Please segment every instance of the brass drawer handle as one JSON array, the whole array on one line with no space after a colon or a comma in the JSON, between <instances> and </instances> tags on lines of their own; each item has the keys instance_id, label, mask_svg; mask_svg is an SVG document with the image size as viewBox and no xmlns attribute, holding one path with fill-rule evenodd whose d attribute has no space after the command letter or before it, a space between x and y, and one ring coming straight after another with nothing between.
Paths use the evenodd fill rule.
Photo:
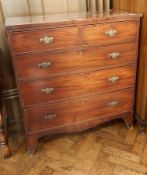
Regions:
<instances>
[{"instance_id":1,"label":"brass drawer handle","mask_svg":"<svg viewBox=\"0 0 147 175\"><path fill-rule=\"evenodd\" d=\"M117 32L117 30L111 29L107 31L106 30L105 34L110 37L112 37L116 36Z\"/></svg>"},{"instance_id":2,"label":"brass drawer handle","mask_svg":"<svg viewBox=\"0 0 147 175\"><path fill-rule=\"evenodd\" d=\"M41 91L44 95L48 95L52 93L54 90L54 88L44 88L46 89L41 89Z\"/></svg>"},{"instance_id":3,"label":"brass drawer handle","mask_svg":"<svg viewBox=\"0 0 147 175\"><path fill-rule=\"evenodd\" d=\"M57 117L57 115L55 114L48 114L50 115L46 115L44 118L47 120L51 120Z\"/></svg>"},{"instance_id":4,"label":"brass drawer handle","mask_svg":"<svg viewBox=\"0 0 147 175\"><path fill-rule=\"evenodd\" d=\"M108 106L111 106L109 107L114 106L115 106L119 104L120 103L116 100L110 102L108 102Z\"/></svg>"},{"instance_id":5,"label":"brass drawer handle","mask_svg":"<svg viewBox=\"0 0 147 175\"><path fill-rule=\"evenodd\" d=\"M38 64L38 67L42 69L46 69L50 67L51 66L51 62L45 62Z\"/></svg>"},{"instance_id":6,"label":"brass drawer handle","mask_svg":"<svg viewBox=\"0 0 147 175\"><path fill-rule=\"evenodd\" d=\"M110 77L108 80L113 83L119 80L120 78L117 76L113 76L114 77Z\"/></svg>"},{"instance_id":7,"label":"brass drawer handle","mask_svg":"<svg viewBox=\"0 0 147 175\"><path fill-rule=\"evenodd\" d=\"M114 59L118 58L120 55L120 53L118 52L113 52L109 54L109 58Z\"/></svg>"},{"instance_id":8,"label":"brass drawer handle","mask_svg":"<svg viewBox=\"0 0 147 175\"><path fill-rule=\"evenodd\" d=\"M45 37L41 38L40 39L40 43L46 44L50 44L54 41L54 37L50 37L46 35Z\"/></svg>"}]
</instances>

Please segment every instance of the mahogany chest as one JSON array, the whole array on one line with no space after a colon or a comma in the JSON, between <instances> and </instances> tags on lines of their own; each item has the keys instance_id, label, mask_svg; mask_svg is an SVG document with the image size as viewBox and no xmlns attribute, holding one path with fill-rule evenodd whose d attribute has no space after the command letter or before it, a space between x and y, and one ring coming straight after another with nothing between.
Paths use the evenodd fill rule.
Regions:
<instances>
[{"instance_id":1,"label":"mahogany chest","mask_svg":"<svg viewBox=\"0 0 147 175\"><path fill-rule=\"evenodd\" d=\"M111 11L110 13L98 14L83 13L75 14L65 14L50 16L38 16L7 18L6 23L6 28L16 79L23 114L29 153L33 154L36 146L37 140L41 137L47 134L51 134L67 132L81 131L85 129L91 128L108 121L118 118L122 118L130 129L133 125L133 119L135 92L138 48L138 44L140 17L138 14L132 14L125 12L117 12Z\"/></svg>"}]
</instances>

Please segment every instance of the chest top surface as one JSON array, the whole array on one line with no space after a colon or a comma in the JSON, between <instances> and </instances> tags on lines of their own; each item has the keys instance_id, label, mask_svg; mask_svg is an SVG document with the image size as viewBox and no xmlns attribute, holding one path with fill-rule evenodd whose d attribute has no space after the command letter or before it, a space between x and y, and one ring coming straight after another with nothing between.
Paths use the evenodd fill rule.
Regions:
<instances>
[{"instance_id":1,"label":"chest top surface","mask_svg":"<svg viewBox=\"0 0 147 175\"><path fill-rule=\"evenodd\" d=\"M45 26L43 27L50 25L50 26L69 25L87 24L92 23L98 23L110 21L115 21L128 20L137 19L141 17L141 14L131 13L123 11L117 11L111 10L113 11L102 13L97 13L99 12L91 13L87 12L71 13L66 13L53 15L37 16L31 16L13 17L7 17L6 20L5 25L7 30L23 29L31 27L36 27Z\"/></svg>"}]
</instances>

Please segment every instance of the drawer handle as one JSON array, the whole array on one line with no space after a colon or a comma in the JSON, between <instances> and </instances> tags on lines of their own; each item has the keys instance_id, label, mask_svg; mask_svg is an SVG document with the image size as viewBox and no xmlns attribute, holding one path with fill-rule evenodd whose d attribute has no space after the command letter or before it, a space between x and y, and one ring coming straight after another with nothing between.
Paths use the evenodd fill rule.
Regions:
<instances>
[{"instance_id":1,"label":"drawer handle","mask_svg":"<svg viewBox=\"0 0 147 175\"><path fill-rule=\"evenodd\" d=\"M117 76L113 76L114 77L110 77L108 80L113 83L119 80L120 78Z\"/></svg>"},{"instance_id":2,"label":"drawer handle","mask_svg":"<svg viewBox=\"0 0 147 175\"><path fill-rule=\"evenodd\" d=\"M40 43L46 44L50 44L54 41L54 37L50 37L46 35L45 37L41 38L40 39Z\"/></svg>"},{"instance_id":3,"label":"drawer handle","mask_svg":"<svg viewBox=\"0 0 147 175\"><path fill-rule=\"evenodd\" d=\"M114 106L115 106L119 104L120 103L116 100L114 101L108 102L108 106L111 106L109 107Z\"/></svg>"},{"instance_id":4,"label":"drawer handle","mask_svg":"<svg viewBox=\"0 0 147 175\"><path fill-rule=\"evenodd\" d=\"M109 58L114 59L118 58L120 55L120 53L118 52L113 52L109 54Z\"/></svg>"},{"instance_id":5,"label":"drawer handle","mask_svg":"<svg viewBox=\"0 0 147 175\"><path fill-rule=\"evenodd\" d=\"M110 30L105 32L106 35L110 37L112 37L116 36L117 32L117 30L110 29Z\"/></svg>"},{"instance_id":6,"label":"drawer handle","mask_svg":"<svg viewBox=\"0 0 147 175\"><path fill-rule=\"evenodd\" d=\"M55 114L51 114L47 115L44 117L47 121L48 119L51 120L57 117L57 115Z\"/></svg>"},{"instance_id":7,"label":"drawer handle","mask_svg":"<svg viewBox=\"0 0 147 175\"><path fill-rule=\"evenodd\" d=\"M54 90L54 88L44 88L46 89L41 89L41 91L44 95L48 95L52 93Z\"/></svg>"},{"instance_id":8,"label":"drawer handle","mask_svg":"<svg viewBox=\"0 0 147 175\"><path fill-rule=\"evenodd\" d=\"M45 62L38 64L38 67L42 69L46 69L50 67L51 66L51 62Z\"/></svg>"}]
</instances>

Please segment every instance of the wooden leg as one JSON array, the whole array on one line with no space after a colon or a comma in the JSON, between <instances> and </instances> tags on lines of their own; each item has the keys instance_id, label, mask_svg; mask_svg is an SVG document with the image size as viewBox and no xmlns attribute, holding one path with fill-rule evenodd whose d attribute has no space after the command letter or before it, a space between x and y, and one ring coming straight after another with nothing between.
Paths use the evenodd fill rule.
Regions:
<instances>
[{"instance_id":1,"label":"wooden leg","mask_svg":"<svg viewBox=\"0 0 147 175\"><path fill-rule=\"evenodd\" d=\"M138 125L139 125L140 131L142 135L145 135L145 127L147 124L147 122L146 122L140 119L142 118L138 116L138 115L134 116L136 117Z\"/></svg>"},{"instance_id":2,"label":"wooden leg","mask_svg":"<svg viewBox=\"0 0 147 175\"><path fill-rule=\"evenodd\" d=\"M128 128L129 129L133 129L133 113L129 112L131 113L126 114L123 118L123 119L126 124Z\"/></svg>"},{"instance_id":3,"label":"wooden leg","mask_svg":"<svg viewBox=\"0 0 147 175\"><path fill-rule=\"evenodd\" d=\"M3 121L1 113L0 116L0 140L2 151L3 156L4 158L8 158L10 155L9 149L7 145L7 141L3 127Z\"/></svg>"},{"instance_id":4,"label":"wooden leg","mask_svg":"<svg viewBox=\"0 0 147 175\"><path fill-rule=\"evenodd\" d=\"M139 123L140 131L142 135L145 135L144 130L145 132L145 125L143 123Z\"/></svg>"},{"instance_id":5,"label":"wooden leg","mask_svg":"<svg viewBox=\"0 0 147 175\"><path fill-rule=\"evenodd\" d=\"M32 135L27 135L27 139L28 151L29 155L32 156L35 152L38 139L38 137L34 134L30 134Z\"/></svg>"}]
</instances>

